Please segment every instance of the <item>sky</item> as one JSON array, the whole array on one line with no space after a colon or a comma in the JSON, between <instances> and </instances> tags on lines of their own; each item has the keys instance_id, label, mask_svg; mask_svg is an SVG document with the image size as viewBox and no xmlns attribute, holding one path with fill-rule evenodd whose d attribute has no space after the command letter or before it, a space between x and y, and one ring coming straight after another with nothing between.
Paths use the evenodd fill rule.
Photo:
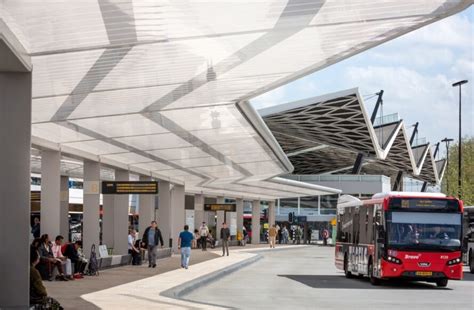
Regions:
<instances>
[{"instance_id":1,"label":"sky","mask_svg":"<svg viewBox=\"0 0 474 310\"><path fill-rule=\"evenodd\" d=\"M445 137L458 139L458 89L451 86L454 82L465 79L469 80L462 93L462 129L463 137L474 137L474 58L474 7L472 6L462 12L409 33L300 79L250 100L256 109L307 98L347 89L357 87L364 98L384 89L383 115L398 112L407 127L419 121L418 139L424 138L433 145ZM366 110L371 114L375 105L376 97L365 101Z\"/></svg>"}]
</instances>

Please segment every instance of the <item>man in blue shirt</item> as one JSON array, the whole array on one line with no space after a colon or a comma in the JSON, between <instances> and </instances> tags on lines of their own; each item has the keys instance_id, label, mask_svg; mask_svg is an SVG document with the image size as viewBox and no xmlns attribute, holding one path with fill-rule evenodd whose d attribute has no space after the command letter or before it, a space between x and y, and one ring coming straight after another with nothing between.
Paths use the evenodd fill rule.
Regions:
<instances>
[{"instance_id":1,"label":"man in blue shirt","mask_svg":"<svg viewBox=\"0 0 474 310\"><path fill-rule=\"evenodd\" d=\"M187 269L188 269L190 256L191 252L191 244L194 237L192 233L188 231L190 226L186 225L184 227L184 231L181 232L179 236L178 242L178 246L181 250L181 267Z\"/></svg>"}]
</instances>

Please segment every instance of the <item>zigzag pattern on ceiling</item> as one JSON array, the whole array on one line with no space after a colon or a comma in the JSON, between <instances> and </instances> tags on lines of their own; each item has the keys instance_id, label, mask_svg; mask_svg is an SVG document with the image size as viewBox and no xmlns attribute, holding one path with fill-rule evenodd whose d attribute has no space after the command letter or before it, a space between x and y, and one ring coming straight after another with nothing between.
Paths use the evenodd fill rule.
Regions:
<instances>
[{"instance_id":1,"label":"zigzag pattern on ceiling","mask_svg":"<svg viewBox=\"0 0 474 310\"><path fill-rule=\"evenodd\" d=\"M359 153L364 155L361 173L394 176L401 170L407 175L419 180L425 181L431 184L440 184L445 168L445 160L435 160L429 143L411 147L403 120L377 126L373 126L365 109L363 100L357 88L267 108L259 111L267 125L285 152L295 168L293 174L351 173Z\"/></svg>"}]
</instances>

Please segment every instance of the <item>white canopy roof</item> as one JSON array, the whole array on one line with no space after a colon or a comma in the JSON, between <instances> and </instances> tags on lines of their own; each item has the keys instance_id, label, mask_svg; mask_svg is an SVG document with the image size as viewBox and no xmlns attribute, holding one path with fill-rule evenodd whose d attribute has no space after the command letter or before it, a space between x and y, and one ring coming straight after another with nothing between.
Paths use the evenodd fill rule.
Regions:
<instances>
[{"instance_id":1,"label":"white canopy roof","mask_svg":"<svg viewBox=\"0 0 474 310\"><path fill-rule=\"evenodd\" d=\"M281 185L272 178L292 171L292 166L268 130L252 112L245 100L422 26L460 11L472 2L467 0L395 0L376 3L368 0L346 1L329 0L249 1L188 1L116 0L46 1L6 0L0 2L0 22L4 23L23 45L33 65L33 141L35 146L59 149L66 154L73 154L137 172L186 184L187 190L214 190L219 186L228 190L270 197L297 196L315 193L315 189L301 188L301 184Z\"/></svg>"}]
</instances>

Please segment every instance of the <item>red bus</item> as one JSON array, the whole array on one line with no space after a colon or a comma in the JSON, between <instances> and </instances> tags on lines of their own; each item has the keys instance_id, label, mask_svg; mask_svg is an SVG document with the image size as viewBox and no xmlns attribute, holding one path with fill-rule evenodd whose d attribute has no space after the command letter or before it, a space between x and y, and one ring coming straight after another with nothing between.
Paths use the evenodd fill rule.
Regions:
<instances>
[{"instance_id":1,"label":"red bus","mask_svg":"<svg viewBox=\"0 0 474 310\"><path fill-rule=\"evenodd\" d=\"M336 267L344 271L347 278L357 275L362 276L368 276L373 285L379 284L381 279L391 279L395 278L408 280L433 282L440 287L445 287L448 283L448 279L461 280L463 275L462 250L462 224L463 206L462 201L442 194L430 193L416 193L393 192L374 195L370 200L360 200L352 196L345 195L340 197L338 202L335 256Z\"/></svg>"}]
</instances>

